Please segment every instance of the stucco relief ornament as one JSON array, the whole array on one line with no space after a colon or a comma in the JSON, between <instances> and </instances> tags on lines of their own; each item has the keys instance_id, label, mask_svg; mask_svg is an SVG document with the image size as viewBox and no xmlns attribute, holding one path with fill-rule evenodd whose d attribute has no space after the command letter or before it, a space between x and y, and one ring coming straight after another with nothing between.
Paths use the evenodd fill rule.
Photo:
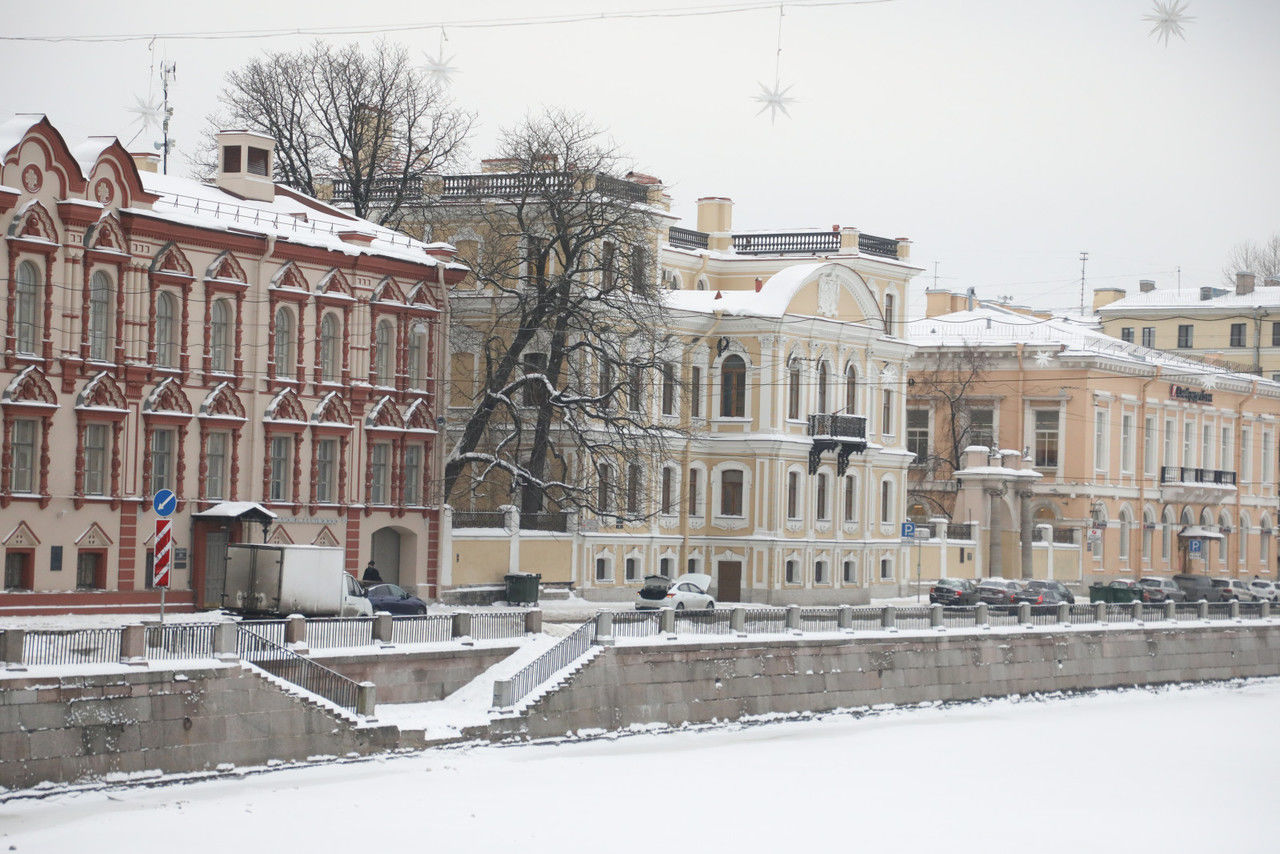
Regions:
<instances>
[{"instance_id":1,"label":"stucco relief ornament","mask_svg":"<svg viewBox=\"0 0 1280 854\"><path fill-rule=\"evenodd\" d=\"M820 314L829 317L836 316L838 308L839 281L833 273L826 273L819 278L818 301L818 310Z\"/></svg>"},{"instance_id":2,"label":"stucco relief ornament","mask_svg":"<svg viewBox=\"0 0 1280 854\"><path fill-rule=\"evenodd\" d=\"M1052 363L1054 357L1048 350L1041 350L1034 355L1034 360L1038 368L1048 368Z\"/></svg>"},{"instance_id":3,"label":"stucco relief ornament","mask_svg":"<svg viewBox=\"0 0 1280 854\"><path fill-rule=\"evenodd\" d=\"M42 175L39 169L34 165L29 165L22 171L22 181L24 189L30 193L35 193L39 191L42 185L43 181Z\"/></svg>"},{"instance_id":4,"label":"stucco relief ornament","mask_svg":"<svg viewBox=\"0 0 1280 854\"><path fill-rule=\"evenodd\" d=\"M114 194L113 188L110 182L106 179L100 179L95 183L94 190L94 195L96 200L101 204L106 205L111 202Z\"/></svg>"},{"instance_id":5,"label":"stucco relief ornament","mask_svg":"<svg viewBox=\"0 0 1280 854\"><path fill-rule=\"evenodd\" d=\"M1183 29L1183 24L1194 20L1194 16L1185 15L1188 4L1185 0L1155 0L1152 12L1145 16L1143 20L1154 23L1149 35L1154 35L1167 46L1170 38L1175 35L1185 41L1185 35Z\"/></svg>"}]
</instances>

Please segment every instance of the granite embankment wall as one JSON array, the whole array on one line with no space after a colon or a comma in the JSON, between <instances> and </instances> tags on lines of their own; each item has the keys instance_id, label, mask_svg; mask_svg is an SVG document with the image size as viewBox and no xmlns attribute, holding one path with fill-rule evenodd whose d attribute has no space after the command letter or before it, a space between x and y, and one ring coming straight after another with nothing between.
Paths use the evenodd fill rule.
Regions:
<instances>
[{"instance_id":1,"label":"granite embankment wall","mask_svg":"<svg viewBox=\"0 0 1280 854\"><path fill-rule=\"evenodd\" d=\"M767 714L827 711L881 704L906 704L1022 694L1280 675L1280 623L1257 625L1181 626L1174 628L1022 630L826 639L734 640L699 643L659 640L608 647L568 682L542 697L521 714L494 721L490 736L496 740L559 736L584 730L617 730L640 724L722 721Z\"/></svg>"},{"instance_id":2,"label":"granite embankment wall","mask_svg":"<svg viewBox=\"0 0 1280 854\"><path fill-rule=\"evenodd\" d=\"M417 703L444 699L482 673L517 650L518 645L491 646L412 653L399 652L394 655L359 654L329 655L323 650L314 651L310 658L357 682L372 682L377 686L377 703Z\"/></svg>"},{"instance_id":3,"label":"granite embankment wall","mask_svg":"<svg viewBox=\"0 0 1280 854\"><path fill-rule=\"evenodd\" d=\"M271 760L301 760L318 755L368 754L396 748L400 734L395 727L353 726L353 721L326 708L287 693L266 678L236 664L218 666L138 671L124 669L91 675L21 676L9 674L0 683L0 787L29 787L42 782L71 782L88 778L153 771L176 773L206 771L226 763L242 766L262 765Z\"/></svg>"}]
</instances>

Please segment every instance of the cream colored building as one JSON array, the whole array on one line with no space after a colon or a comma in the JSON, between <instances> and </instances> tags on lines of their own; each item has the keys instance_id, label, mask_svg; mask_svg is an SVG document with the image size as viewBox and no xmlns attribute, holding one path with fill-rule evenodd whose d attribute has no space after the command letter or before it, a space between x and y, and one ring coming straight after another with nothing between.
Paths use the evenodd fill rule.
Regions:
<instances>
[{"instance_id":1,"label":"cream colored building","mask_svg":"<svg viewBox=\"0 0 1280 854\"><path fill-rule=\"evenodd\" d=\"M957 521L971 519L982 524L986 573L1017 578L1029 564L1035 575L1082 581L1192 571L1227 576L1274 578L1276 565L1277 467L1280 457L1280 383L1118 340L1071 320L1038 317L940 292L930 292L928 317L912 323L908 340L918 348L912 363L913 394L908 404L909 445L923 457L950 457L950 405L930 389L959 378L955 362L939 356L960 351L983 353L983 371L968 384L960 418L967 430L959 471L914 466L908 512L921 518L943 511ZM1050 570L1044 554L1051 542L1060 547Z\"/></svg>"}]
</instances>

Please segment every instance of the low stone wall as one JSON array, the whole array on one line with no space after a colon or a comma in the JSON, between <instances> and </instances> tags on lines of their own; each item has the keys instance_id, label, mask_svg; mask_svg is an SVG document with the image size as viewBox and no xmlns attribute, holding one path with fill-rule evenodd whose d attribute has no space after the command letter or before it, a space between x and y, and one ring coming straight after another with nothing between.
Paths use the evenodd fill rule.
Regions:
<instances>
[{"instance_id":1,"label":"low stone wall","mask_svg":"<svg viewBox=\"0 0 1280 854\"><path fill-rule=\"evenodd\" d=\"M323 650L313 650L309 657L355 682L373 682L377 687L377 702L382 703L417 703L444 699L493 665L512 654L519 646L511 646L453 649L423 652L330 656Z\"/></svg>"},{"instance_id":2,"label":"low stone wall","mask_svg":"<svg viewBox=\"0 0 1280 854\"><path fill-rule=\"evenodd\" d=\"M638 724L725 721L757 715L819 712L881 704L906 704L1020 694L1280 675L1280 623L1160 628L1025 630L846 638L687 643L661 641L608 647L569 683L545 695L521 715L497 720L490 730L493 739L551 737L586 730L619 730Z\"/></svg>"},{"instance_id":3,"label":"low stone wall","mask_svg":"<svg viewBox=\"0 0 1280 854\"><path fill-rule=\"evenodd\" d=\"M112 774L134 774L147 771L178 773L212 770L221 764L260 765L272 760L302 760L312 756L379 752L397 747L398 732L395 727L354 727L330 711L288 694L262 676L236 665L180 669L132 670L77 676L8 676L0 682L0 787L28 787L41 782L70 782Z\"/></svg>"}]
</instances>

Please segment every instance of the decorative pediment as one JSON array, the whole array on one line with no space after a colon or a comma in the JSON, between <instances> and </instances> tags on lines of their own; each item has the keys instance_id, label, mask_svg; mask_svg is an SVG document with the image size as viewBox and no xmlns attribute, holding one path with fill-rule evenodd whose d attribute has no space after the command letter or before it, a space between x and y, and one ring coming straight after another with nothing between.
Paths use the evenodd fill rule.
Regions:
<instances>
[{"instance_id":1,"label":"decorative pediment","mask_svg":"<svg viewBox=\"0 0 1280 854\"><path fill-rule=\"evenodd\" d=\"M222 382L213 388L201 404L199 412L201 417L223 417L244 420L246 416L244 408L230 383Z\"/></svg>"},{"instance_id":2,"label":"decorative pediment","mask_svg":"<svg viewBox=\"0 0 1280 854\"><path fill-rule=\"evenodd\" d=\"M143 405L143 412L148 413L166 413L191 415L192 411L190 403L175 379L171 377L161 382L146 398Z\"/></svg>"},{"instance_id":3,"label":"decorative pediment","mask_svg":"<svg viewBox=\"0 0 1280 854\"><path fill-rule=\"evenodd\" d=\"M336 268L332 268L319 282L316 289L318 293L329 294L339 294L347 296L352 296L351 286L345 275Z\"/></svg>"},{"instance_id":4,"label":"decorative pediment","mask_svg":"<svg viewBox=\"0 0 1280 854\"><path fill-rule=\"evenodd\" d=\"M339 393L335 391L327 394L317 405L311 419L312 423L341 424L345 426L351 426L351 416L348 408Z\"/></svg>"},{"instance_id":5,"label":"decorative pediment","mask_svg":"<svg viewBox=\"0 0 1280 854\"><path fill-rule=\"evenodd\" d=\"M264 413L264 418L268 420L279 421L307 422L307 415L296 393L291 389L286 388L280 391L269 403Z\"/></svg>"},{"instance_id":6,"label":"decorative pediment","mask_svg":"<svg viewBox=\"0 0 1280 854\"><path fill-rule=\"evenodd\" d=\"M312 542L312 545L328 547L339 547L339 542L337 538L326 524Z\"/></svg>"},{"instance_id":7,"label":"decorative pediment","mask_svg":"<svg viewBox=\"0 0 1280 854\"><path fill-rule=\"evenodd\" d=\"M417 430L434 430L435 426L434 420L428 402L421 398L414 401L407 407L404 418L404 425L406 429Z\"/></svg>"},{"instance_id":8,"label":"decorative pediment","mask_svg":"<svg viewBox=\"0 0 1280 854\"><path fill-rule=\"evenodd\" d=\"M74 541L76 545L82 548L105 548L111 546L113 542L100 525L96 522L89 525L89 527Z\"/></svg>"},{"instance_id":9,"label":"decorative pediment","mask_svg":"<svg viewBox=\"0 0 1280 854\"><path fill-rule=\"evenodd\" d=\"M75 405L77 409L96 408L107 408L117 410L128 410L127 402L119 386L111 375L104 371L99 373L87 382L77 397Z\"/></svg>"},{"instance_id":10,"label":"decorative pediment","mask_svg":"<svg viewBox=\"0 0 1280 854\"><path fill-rule=\"evenodd\" d=\"M274 525L271 532L266 539L266 543L274 545L287 545L295 543L293 539L283 527L279 525Z\"/></svg>"},{"instance_id":11,"label":"decorative pediment","mask_svg":"<svg viewBox=\"0 0 1280 854\"><path fill-rule=\"evenodd\" d=\"M366 418L366 426L396 429L403 429L405 425L391 397L385 396L374 405Z\"/></svg>"},{"instance_id":12,"label":"decorative pediment","mask_svg":"<svg viewBox=\"0 0 1280 854\"><path fill-rule=\"evenodd\" d=\"M150 271L154 273L162 272L185 276L193 276L193 269L185 254L175 242L171 241L161 247L151 262Z\"/></svg>"},{"instance_id":13,"label":"decorative pediment","mask_svg":"<svg viewBox=\"0 0 1280 854\"><path fill-rule=\"evenodd\" d=\"M438 310L438 304L435 298L435 290L432 285L424 281L416 284L410 291L408 295L407 302L411 305L431 308Z\"/></svg>"},{"instance_id":14,"label":"decorative pediment","mask_svg":"<svg viewBox=\"0 0 1280 854\"><path fill-rule=\"evenodd\" d=\"M120 253L126 253L128 244L118 220L113 213L107 212L98 222L87 229L83 241L84 248L89 249L105 250Z\"/></svg>"},{"instance_id":15,"label":"decorative pediment","mask_svg":"<svg viewBox=\"0 0 1280 854\"><path fill-rule=\"evenodd\" d=\"M394 278L387 276L382 279L375 287L371 297L373 301L390 302L402 303L406 302L403 292Z\"/></svg>"},{"instance_id":16,"label":"decorative pediment","mask_svg":"<svg viewBox=\"0 0 1280 854\"><path fill-rule=\"evenodd\" d=\"M30 403L57 406L57 398L54 390L44 375L35 365L27 367L10 382L0 397L0 401L7 403Z\"/></svg>"},{"instance_id":17,"label":"decorative pediment","mask_svg":"<svg viewBox=\"0 0 1280 854\"><path fill-rule=\"evenodd\" d=\"M3 542L6 547L11 548L33 548L39 545L40 541L34 534L30 527L24 522L20 522L5 538Z\"/></svg>"},{"instance_id":18,"label":"decorative pediment","mask_svg":"<svg viewBox=\"0 0 1280 854\"><path fill-rule=\"evenodd\" d=\"M46 208L37 200L32 200L15 215L8 230L10 236L48 241L54 243L58 242L58 234L54 219Z\"/></svg>"},{"instance_id":19,"label":"decorative pediment","mask_svg":"<svg viewBox=\"0 0 1280 854\"><path fill-rule=\"evenodd\" d=\"M309 286L305 278L295 263L291 261L285 264L273 275L270 283L271 287L280 288L286 288L305 291L309 290Z\"/></svg>"},{"instance_id":20,"label":"decorative pediment","mask_svg":"<svg viewBox=\"0 0 1280 854\"><path fill-rule=\"evenodd\" d=\"M247 277L241 264L230 251L224 251L215 258L206 271L205 278L243 283L247 283Z\"/></svg>"}]
</instances>

